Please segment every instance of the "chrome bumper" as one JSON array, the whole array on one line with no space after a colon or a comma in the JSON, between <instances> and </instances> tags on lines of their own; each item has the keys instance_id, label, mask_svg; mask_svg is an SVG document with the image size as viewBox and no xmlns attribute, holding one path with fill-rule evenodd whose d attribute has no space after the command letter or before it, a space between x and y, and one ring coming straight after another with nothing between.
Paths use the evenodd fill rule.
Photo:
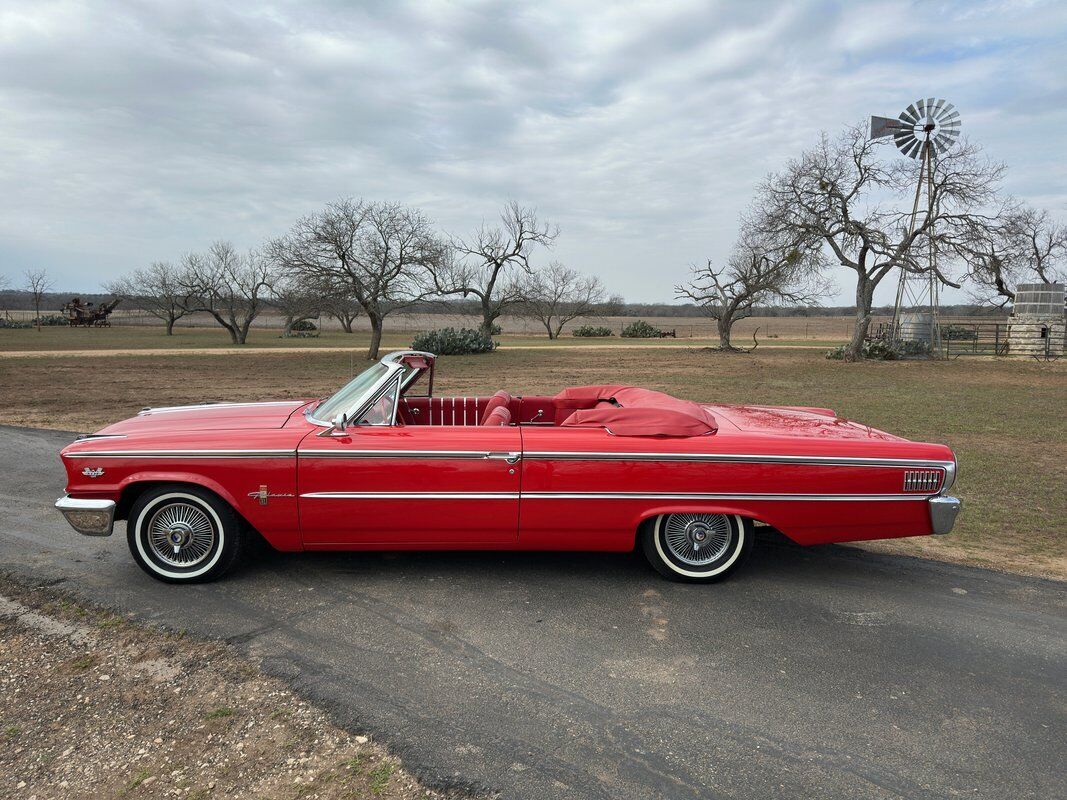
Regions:
<instances>
[{"instance_id":1,"label":"chrome bumper","mask_svg":"<svg viewBox=\"0 0 1067 800\"><path fill-rule=\"evenodd\" d=\"M55 506L63 515L71 526L79 533L90 536L107 536L112 535L116 504L113 500L89 499L76 499L65 496L56 501Z\"/></svg>"},{"instance_id":2,"label":"chrome bumper","mask_svg":"<svg viewBox=\"0 0 1067 800\"><path fill-rule=\"evenodd\" d=\"M947 496L936 496L928 500L933 534L946 534L951 531L962 504L958 498Z\"/></svg>"}]
</instances>

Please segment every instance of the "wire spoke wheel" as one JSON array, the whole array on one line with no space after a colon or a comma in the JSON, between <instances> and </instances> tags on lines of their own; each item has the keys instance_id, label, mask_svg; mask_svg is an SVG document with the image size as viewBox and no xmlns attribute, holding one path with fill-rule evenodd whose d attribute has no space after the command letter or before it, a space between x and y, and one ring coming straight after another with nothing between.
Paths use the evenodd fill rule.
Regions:
<instances>
[{"instance_id":1,"label":"wire spoke wheel","mask_svg":"<svg viewBox=\"0 0 1067 800\"><path fill-rule=\"evenodd\" d=\"M207 558L215 548L218 534L207 513L199 507L187 502L172 502L158 508L150 519L146 527L146 539L153 556L168 565L181 568L195 567Z\"/></svg>"},{"instance_id":2,"label":"wire spoke wheel","mask_svg":"<svg viewBox=\"0 0 1067 800\"><path fill-rule=\"evenodd\" d=\"M671 554L684 563L693 566L701 566L709 564L719 559L726 553L731 541L731 530L727 517L720 514L671 514L665 519L663 531L664 541Z\"/></svg>"}]
</instances>

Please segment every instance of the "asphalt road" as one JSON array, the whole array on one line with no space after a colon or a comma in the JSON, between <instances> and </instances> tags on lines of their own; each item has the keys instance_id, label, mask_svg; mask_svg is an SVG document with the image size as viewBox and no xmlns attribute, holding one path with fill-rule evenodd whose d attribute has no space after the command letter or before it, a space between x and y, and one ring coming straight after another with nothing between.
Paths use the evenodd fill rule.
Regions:
<instances>
[{"instance_id":1,"label":"asphalt road","mask_svg":"<svg viewBox=\"0 0 1067 800\"><path fill-rule=\"evenodd\" d=\"M223 638L329 710L340 724L383 740L427 783L496 792L507 798L800 798L1067 797L1067 585L837 547L802 549L774 539L761 541L746 569L722 585L678 585L661 580L636 556L586 554L262 554L220 583L189 587L164 586L143 575L130 559L121 529L108 540L77 536L51 507L64 482L56 452L72 435L0 426L0 569L67 589L89 601L202 635Z\"/></svg>"}]
</instances>

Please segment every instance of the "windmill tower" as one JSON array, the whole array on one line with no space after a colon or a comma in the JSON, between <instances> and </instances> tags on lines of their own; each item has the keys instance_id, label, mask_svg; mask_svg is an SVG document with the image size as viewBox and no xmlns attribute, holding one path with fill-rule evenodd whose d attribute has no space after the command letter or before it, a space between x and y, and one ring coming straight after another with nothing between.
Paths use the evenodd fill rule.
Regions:
<instances>
[{"instance_id":1,"label":"windmill tower","mask_svg":"<svg viewBox=\"0 0 1067 800\"><path fill-rule=\"evenodd\" d=\"M892 136L896 146L905 156L919 160L920 166L908 236L914 231L924 187L929 210L933 196L933 169L937 157L951 148L959 136L961 124L960 115L953 105L942 99L918 99L895 118L872 116L870 139L877 139ZM901 268L894 307L891 335L894 342L904 340L928 343L931 353L940 350L941 342L939 319L939 283L935 271L936 256L932 236L928 238L927 268L925 273L918 274Z\"/></svg>"}]
</instances>

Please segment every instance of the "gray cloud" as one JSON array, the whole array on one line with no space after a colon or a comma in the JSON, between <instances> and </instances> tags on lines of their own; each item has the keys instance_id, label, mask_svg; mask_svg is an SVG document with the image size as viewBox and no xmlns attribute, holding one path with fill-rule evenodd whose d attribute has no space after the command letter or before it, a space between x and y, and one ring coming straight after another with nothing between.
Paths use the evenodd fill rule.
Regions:
<instances>
[{"instance_id":1,"label":"gray cloud","mask_svg":"<svg viewBox=\"0 0 1067 800\"><path fill-rule=\"evenodd\" d=\"M739 214L762 176L811 143L821 129L835 130L873 113L894 113L921 95L948 96L964 112L965 132L1010 166L1006 189L1063 215L1067 208L1067 170L1061 158L1067 114L1066 10L1062 3L720 2L593 4L551 3L265 4L97 2L38 2L0 5L0 190L5 201L0 223L0 271L15 277L28 266L45 266L70 289L92 289L125 270L227 237L247 247L287 228L294 218L344 194L398 200L422 206L446 230L465 232L511 196L534 205L564 228L555 257L601 276L610 287L633 299L667 300L691 261L726 257Z\"/></svg>"}]
</instances>

